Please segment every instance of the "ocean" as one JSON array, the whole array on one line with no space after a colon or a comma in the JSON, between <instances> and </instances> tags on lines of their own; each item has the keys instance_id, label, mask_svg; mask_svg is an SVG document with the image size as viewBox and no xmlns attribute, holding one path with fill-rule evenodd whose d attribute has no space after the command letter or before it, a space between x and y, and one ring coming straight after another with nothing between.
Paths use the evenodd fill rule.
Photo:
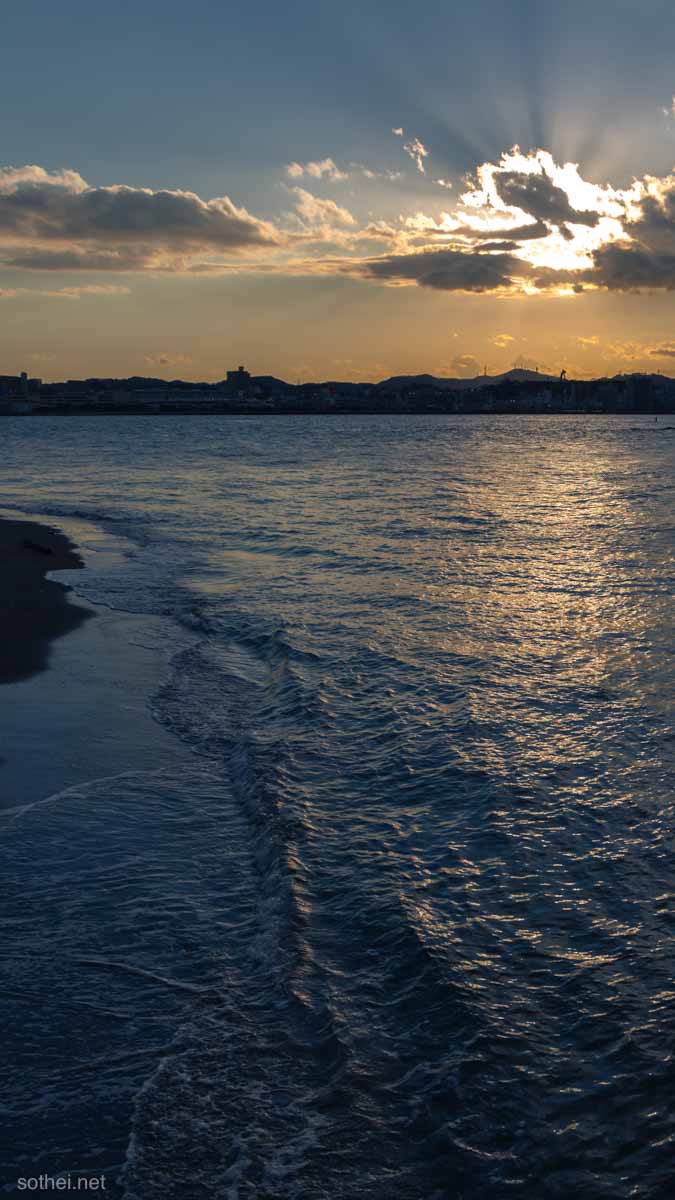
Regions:
<instances>
[{"instance_id":1,"label":"ocean","mask_svg":"<svg viewBox=\"0 0 675 1200\"><path fill-rule=\"evenodd\" d=\"M0 815L3 866L1 1016L5 1191L21 1176L106 1174L106 1195L124 1200L545 1200L671 1198L675 1133L675 768L673 601L675 578L675 432L663 417L543 416L3 418L2 512L28 512L63 528L81 544L87 570L58 575L101 613L131 613L137 635L166 658L161 677L117 683L118 711L139 700L182 754L104 770ZM81 634L59 643L62 659Z\"/></svg>"}]
</instances>

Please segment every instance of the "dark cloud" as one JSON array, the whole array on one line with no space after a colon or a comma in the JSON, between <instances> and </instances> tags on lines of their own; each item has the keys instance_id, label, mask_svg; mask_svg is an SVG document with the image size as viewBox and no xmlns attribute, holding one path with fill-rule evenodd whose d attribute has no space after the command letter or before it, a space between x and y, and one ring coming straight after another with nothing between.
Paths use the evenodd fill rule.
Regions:
<instances>
[{"instance_id":1,"label":"dark cloud","mask_svg":"<svg viewBox=\"0 0 675 1200\"><path fill-rule=\"evenodd\" d=\"M659 358L668 357L675 358L675 344L672 343L664 345L650 349L649 352L650 356L659 357Z\"/></svg>"},{"instance_id":2,"label":"dark cloud","mask_svg":"<svg viewBox=\"0 0 675 1200\"><path fill-rule=\"evenodd\" d=\"M675 187L663 188L658 196L649 195L641 203L639 216L628 225L628 230L655 251L659 250L675 253Z\"/></svg>"},{"instance_id":3,"label":"dark cloud","mask_svg":"<svg viewBox=\"0 0 675 1200\"><path fill-rule=\"evenodd\" d=\"M34 248L19 249L15 246L0 251L0 263L5 267L35 270L49 270L66 271L70 270L121 271L131 271L140 269L150 261L154 252L152 246L143 245L112 250L106 250L90 247L84 250L74 249L58 250Z\"/></svg>"},{"instance_id":4,"label":"dark cloud","mask_svg":"<svg viewBox=\"0 0 675 1200\"><path fill-rule=\"evenodd\" d=\"M632 243L622 242L608 244L595 251L593 256L594 268L584 276L587 281L612 290L625 291L645 289L675 290L675 253L661 253L640 242Z\"/></svg>"},{"instance_id":5,"label":"dark cloud","mask_svg":"<svg viewBox=\"0 0 675 1200\"><path fill-rule=\"evenodd\" d=\"M519 246L519 243L514 241L490 241L482 244L481 249L492 252L511 252L517 250Z\"/></svg>"},{"instance_id":6,"label":"dark cloud","mask_svg":"<svg viewBox=\"0 0 675 1200\"><path fill-rule=\"evenodd\" d=\"M494 178L496 190L503 202L509 206L530 214L539 221L560 226L566 222L591 226L597 225L600 216L594 212L582 212L573 208L566 192L555 184L545 173L533 174L522 172L498 172Z\"/></svg>"},{"instance_id":7,"label":"dark cloud","mask_svg":"<svg viewBox=\"0 0 675 1200\"><path fill-rule=\"evenodd\" d=\"M427 231L432 236L442 236L456 238L466 238L475 241L482 241L503 238L513 241L536 240L546 238L550 231L544 221L539 220L535 222L510 228L482 229L474 229L469 226L463 226L450 231L440 229Z\"/></svg>"},{"instance_id":8,"label":"dark cloud","mask_svg":"<svg viewBox=\"0 0 675 1200\"><path fill-rule=\"evenodd\" d=\"M367 278L384 282L413 281L423 286L442 290L480 292L511 286L514 276L522 276L527 270L526 265L513 254L501 253L491 254L447 249L439 249L367 260L346 268Z\"/></svg>"},{"instance_id":9,"label":"dark cloud","mask_svg":"<svg viewBox=\"0 0 675 1200\"><path fill-rule=\"evenodd\" d=\"M10 193L0 194L0 231L24 238L72 240L108 239L195 243L229 249L269 244L275 241L270 228L236 207L227 197L205 202L194 194L164 191L150 192L125 187L90 189L78 193L62 187L25 181Z\"/></svg>"},{"instance_id":10,"label":"dark cloud","mask_svg":"<svg viewBox=\"0 0 675 1200\"><path fill-rule=\"evenodd\" d=\"M282 238L273 224L259 220L224 196L206 202L192 192L140 189L124 186L92 188L73 171L52 176L38 167L0 170L0 240L27 244L4 256L6 264L37 269L59 269L134 270L149 265L161 265L161 255L190 254L196 249L220 254L280 245ZM60 242L58 250L48 248Z\"/></svg>"},{"instance_id":11,"label":"dark cloud","mask_svg":"<svg viewBox=\"0 0 675 1200\"><path fill-rule=\"evenodd\" d=\"M612 290L675 289L675 186L663 186L658 196L650 195L642 199L637 217L625 224L627 240L607 244L598 248L593 255L594 267L588 276L588 280Z\"/></svg>"},{"instance_id":12,"label":"dark cloud","mask_svg":"<svg viewBox=\"0 0 675 1200\"><path fill-rule=\"evenodd\" d=\"M586 271L537 266L530 268L530 283L539 290L549 290L556 287L572 285L574 291L579 292L583 290L583 283L588 282L590 273Z\"/></svg>"}]
</instances>

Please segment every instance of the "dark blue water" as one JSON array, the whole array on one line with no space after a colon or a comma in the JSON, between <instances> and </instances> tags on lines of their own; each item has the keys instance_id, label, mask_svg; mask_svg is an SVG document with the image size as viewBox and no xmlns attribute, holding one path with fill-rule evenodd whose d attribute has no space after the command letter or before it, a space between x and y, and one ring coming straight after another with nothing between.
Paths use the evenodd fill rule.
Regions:
<instances>
[{"instance_id":1,"label":"dark blue water","mask_svg":"<svg viewBox=\"0 0 675 1200\"><path fill-rule=\"evenodd\" d=\"M674 1130L675 930L673 637L675 433L636 417L406 418L92 418L6 420L0 504L78 522L89 566L72 580L80 593L101 604L162 618L172 658L167 679L146 698L156 719L194 752L187 767L100 777L10 816L3 830L5 869L3 1012L8 1178L40 1171L105 1170L109 1194L139 1200L203 1197L300 1200L671 1197ZM117 556L101 553L101 530Z\"/></svg>"}]
</instances>

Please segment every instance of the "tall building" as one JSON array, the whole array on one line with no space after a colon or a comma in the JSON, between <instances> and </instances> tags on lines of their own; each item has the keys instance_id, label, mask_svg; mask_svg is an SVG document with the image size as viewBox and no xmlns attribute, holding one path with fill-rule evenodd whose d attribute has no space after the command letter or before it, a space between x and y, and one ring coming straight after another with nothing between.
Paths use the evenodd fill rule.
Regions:
<instances>
[{"instance_id":1,"label":"tall building","mask_svg":"<svg viewBox=\"0 0 675 1200\"><path fill-rule=\"evenodd\" d=\"M19 376L0 375L0 395L7 397L26 398L30 391L36 391L40 381L36 380L29 380L26 372L22 372Z\"/></svg>"},{"instance_id":2,"label":"tall building","mask_svg":"<svg viewBox=\"0 0 675 1200\"><path fill-rule=\"evenodd\" d=\"M229 392L246 395L250 392L251 386L251 377L249 372L241 365L235 370L227 371L226 380L226 387Z\"/></svg>"}]
</instances>

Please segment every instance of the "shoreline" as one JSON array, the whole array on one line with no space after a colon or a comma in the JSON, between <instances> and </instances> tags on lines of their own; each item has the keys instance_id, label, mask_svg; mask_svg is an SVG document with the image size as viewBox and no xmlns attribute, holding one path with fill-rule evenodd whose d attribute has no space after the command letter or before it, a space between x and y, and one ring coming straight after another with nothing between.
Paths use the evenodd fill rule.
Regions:
<instances>
[{"instance_id":1,"label":"shoreline","mask_svg":"<svg viewBox=\"0 0 675 1200\"><path fill-rule=\"evenodd\" d=\"M643 417L650 420L675 416L675 405L669 408L642 408L638 407L595 409L580 407L575 408L558 406L537 408L513 407L469 407L457 409L431 406L425 407L349 408L331 407L273 409L251 405L225 408L195 404L188 406L162 406L151 408L138 406L56 407L36 407L30 410L12 411L0 407L0 418L22 418L140 416L151 418L171 416L266 417L272 418L291 417L493 417L600 417Z\"/></svg>"},{"instance_id":2,"label":"shoreline","mask_svg":"<svg viewBox=\"0 0 675 1200\"><path fill-rule=\"evenodd\" d=\"M68 586L46 577L50 572L83 568L84 564L75 547L65 535L53 527L34 522L0 517L0 621L3 632L3 648L0 654L0 686L25 680L48 668L52 642L74 630L93 615L92 611L71 601Z\"/></svg>"},{"instance_id":3,"label":"shoreline","mask_svg":"<svg viewBox=\"0 0 675 1200\"><path fill-rule=\"evenodd\" d=\"M192 762L191 751L153 718L148 702L169 677L173 649L162 618L101 607L70 591L72 586L45 577L53 571L71 571L84 567L74 531L63 532L37 513L26 518L0 515L0 617L5 640L0 655L0 820L30 804L100 780Z\"/></svg>"}]
</instances>

